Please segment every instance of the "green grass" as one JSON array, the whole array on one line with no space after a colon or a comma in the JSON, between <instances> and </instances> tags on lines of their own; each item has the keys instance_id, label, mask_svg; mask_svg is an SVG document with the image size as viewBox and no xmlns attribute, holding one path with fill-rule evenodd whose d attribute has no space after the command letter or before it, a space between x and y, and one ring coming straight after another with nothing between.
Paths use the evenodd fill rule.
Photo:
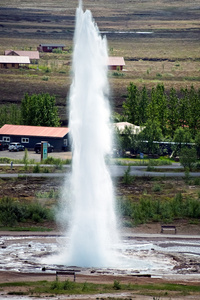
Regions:
<instances>
[{"instance_id":1,"label":"green grass","mask_svg":"<svg viewBox=\"0 0 200 300\"><path fill-rule=\"evenodd\" d=\"M0 231L22 231L37 232L43 232L52 231L52 229L45 227L38 227L34 226L28 227L18 227L20 226L14 227L6 227L0 226Z\"/></svg>"},{"instance_id":2,"label":"green grass","mask_svg":"<svg viewBox=\"0 0 200 300\"><path fill-rule=\"evenodd\" d=\"M32 294L30 295L38 294L36 295L49 294L53 295L63 294L74 295L104 293L115 293L119 291L121 292L125 291L134 292L138 293L142 295L156 295L161 292L168 296L173 295L174 291L177 295L181 295L200 294L200 285L187 285L167 283L142 284L144 285L136 284L122 284L115 280L113 284L97 284L86 282L82 283L78 283L67 280L62 282L57 280L54 281L23 282L1 283L0 288L9 287L14 289L7 293L11 295L27 294L25 295ZM15 291L15 287L26 287L26 291Z\"/></svg>"},{"instance_id":3,"label":"green grass","mask_svg":"<svg viewBox=\"0 0 200 300\"><path fill-rule=\"evenodd\" d=\"M119 158L111 159L110 162L111 163L118 165L138 166L142 165L147 166L154 166L171 165L173 161L173 160L167 158L163 158L161 157L158 159L150 159L146 158L142 159L138 158Z\"/></svg>"},{"instance_id":4,"label":"green grass","mask_svg":"<svg viewBox=\"0 0 200 300\"><path fill-rule=\"evenodd\" d=\"M51 191L45 192L36 192L36 198L46 198L53 199L51 198L58 199L59 197L59 191L55 191L54 189L49 190Z\"/></svg>"}]
</instances>

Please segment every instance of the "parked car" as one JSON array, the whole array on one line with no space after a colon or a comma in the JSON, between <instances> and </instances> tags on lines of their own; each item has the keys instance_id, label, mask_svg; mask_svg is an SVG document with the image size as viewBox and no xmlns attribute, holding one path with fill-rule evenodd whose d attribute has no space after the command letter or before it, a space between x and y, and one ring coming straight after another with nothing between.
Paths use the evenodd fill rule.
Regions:
<instances>
[{"instance_id":1,"label":"parked car","mask_svg":"<svg viewBox=\"0 0 200 300\"><path fill-rule=\"evenodd\" d=\"M34 149L35 152L37 153L41 152L41 143L36 143ZM48 153L53 152L54 148L53 145L52 145L48 143Z\"/></svg>"},{"instance_id":2,"label":"parked car","mask_svg":"<svg viewBox=\"0 0 200 300\"><path fill-rule=\"evenodd\" d=\"M10 144L8 148L9 151L24 151L25 149L25 147L21 144L18 142L14 142L10 143Z\"/></svg>"},{"instance_id":3,"label":"parked car","mask_svg":"<svg viewBox=\"0 0 200 300\"><path fill-rule=\"evenodd\" d=\"M8 150L9 143L4 141L1 141L0 139L0 151L4 150Z\"/></svg>"}]
</instances>

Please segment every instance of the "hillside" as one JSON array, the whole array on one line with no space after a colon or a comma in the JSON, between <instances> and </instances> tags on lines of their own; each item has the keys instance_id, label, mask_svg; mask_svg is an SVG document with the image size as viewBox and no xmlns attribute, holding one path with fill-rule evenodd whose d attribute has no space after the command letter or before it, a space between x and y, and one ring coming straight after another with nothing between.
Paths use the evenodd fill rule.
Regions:
<instances>
[{"instance_id":1,"label":"hillside","mask_svg":"<svg viewBox=\"0 0 200 300\"><path fill-rule=\"evenodd\" d=\"M172 86L178 89L182 87L194 85L196 89L200 87L200 70L199 65L200 55L200 6L198 0L186 1L155 1L151 0L143 1L128 0L124 1L89 0L84 2L85 9L90 9L101 32L107 35L109 55L114 56L124 56L126 65L123 73L109 72L110 90L110 100L114 110L120 112L122 103L124 101L128 84L133 81L139 87L146 85L149 89L163 81L167 91ZM73 43L73 36L75 16L75 12L78 1L71 0L67 1L62 0L55 2L51 0L38 2L25 0L12 2L2 1L0 11L0 56L6 49L25 50L35 50L40 43L57 43L66 45L66 51L62 54L41 54L39 69L21 70L14 70L0 69L0 104L11 103L19 103L26 92L33 93L48 92L55 95L61 118L65 125L67 121L66 112L66 99L71 81L70 74L70 67Z\"/></svg>"}]
</instances>

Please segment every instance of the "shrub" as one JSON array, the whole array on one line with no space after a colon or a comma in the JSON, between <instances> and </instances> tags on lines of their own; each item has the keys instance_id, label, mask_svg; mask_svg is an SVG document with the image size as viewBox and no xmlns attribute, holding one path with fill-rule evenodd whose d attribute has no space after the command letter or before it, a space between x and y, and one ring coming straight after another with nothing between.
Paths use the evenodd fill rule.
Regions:
<instances>
[{"instance_id":1,"label":"shrub","mask_svg":"<svg viewBox=\"0 0 200 300\"><path fill-rule=\"evenodd\" d=\"M147 166L147 171L150 172L155 170L155 167L150 165Z\"/></svg>"},{"instance_id":2,"label":"shrub","mask_svg":"<svg viewBox=\"0 0 200 300\"><path fill-rule=\"evenodd\" d=\"M2 156L0 159L0 163L11 163L12 159L8 158L4 158Z\"/></svg>"},{"instance_id":3,"label":"shrub","mask_svg":"<svg viewBox=\"0 0 200 300\"><path fill-rule=\"evenodd\" d=\"M160 192L162 189L160 185L159 184L155 184L152 189L153 192Z\"/></svg>"},{"instance_id":4,"label":"shrub","mask_svg":"<svg viewBox=\"0 0 200 300\"><path fill-rule=\"evenodd\" d=\"M4 226L14 226L17 222L18 217L17 219L18 211L17 213L18 208L16 203L10 198L9 197L5 197L1 199L0 206L0 223Z\"/></svg>"},{"instance_id":5,"label":"shrub","mask_svg":"<svg viewBox=\"0 0 200 300\"><path fill-rule=\"evenodd\" d=\"M62 288L65 290L73 290L75 287L75 283L71 281L67 280L62 283Z\"/></svg>"},{"instance_id":6,"label":"shrub","mask_svg":"<svg viewBox=\"0 0 200 300\"><path fill-rule=\"evenodd\" d=\"M44 81L48 81L49 79L49 77L47 76L43 76L42 79Z\"/></svg>"},{"instance_id":7,"label":"shrub","mask_svg":"<svg viewBox=\"0 0 200 300\"><path fill-rule=\"evenodd\" d=\"M117 72L113 72L112 75L115 77L123 77L124 75L124 73Z\"/></svg>"},{"instance_id":8,"label":"shrub","mask_svg":"<svg viewBox=\"0 0 200 300\"><path fill-rule=\"evenodd\" d=\"M0 222L2 226L14 226L19 222L24 222L28 220L32 220L35 222L40 222L44 220L52 220L53 218L51 210L41 206L39 203L27 204L18 202L9 197L3 197L0 201Z\"/></svg>"},{"instance_id":9,"label":"shrub","mask_svg":"<svg viewBox=\"0 0 200 300\"><path fill-rule=\"evenodd\" d=\"M32 204L27 206L27 218L32 220L36 222L39 222L43 220L48 220L52 219L52 216L50 210L42 206L41 204L37 203L32 203Z\"/></svg>"},{"instance_id":10,"label":"shrub","mask_svg":"<svg viewBox=\"0 0 200 300\"><path fill-rule=\"evenodd\" d=\"M188 148L186 147L182 149L180 153L180 161L181 165L185 168L183 169L189 168L187 169L192 170L194 168L197 158L197 153L195 148Z\"/></svg>"},{"instance_id":11,"label":"shrub","mask_svg":"<svg viewBox=\"0 0 200 300\"><path fill-rule=\"evenodd\" d=\"M46 157L48 158L44 160L43 163L46 164L50 164L55 165L56 168L61 169L62 169L63 165L63 163L62 159L58 158L54 158L50 156L51 157Z\"/></svg>"},{"instance_id":12,"label":"shrub","mask_svg":"<svg viewBox=\"0 0 200 300\"><path fill-rule=\"evenodd\" d=\"M24 154L23 161L25 170L27 170L28 166L28 161L29 163L28 158L28 151L26 147Z\"/></svg>"},{"instance_id":13,"label":"shrub","mask_svg":"<svg viewBox=\"0 0 200 300\"><path fill-rule=\"evenodd\" d=\"M123 217L127 217L129 226L132 224L136 225L145 223L151 221L158 222L156 221L161 221L166 223L171 222L175 219L186 218L200 219L200 199L194 199L190 198L184 199L181 193L179 193L172 199L168 199L164 201L156 200L151 199L153 198L141 198L138 203L133 202L129 199L122 199L119 205L120 212Z\"/></svg>"},{"instance_id":14,"label":"shrub","mask_svg":"<svg viewBox=\"0 0 200 300\"><path fill-rule=\"evenodd\" d=\"M56 290L54 289L59 289L60 287L60 283L57 279L56 281L53 281L50 286L51 289Z\"/></svg>"},{"instance_id":15,"label":"shrub","mask_svg":"<svg viewBox=\"0 0 200 300\"><path fill-rule=\"evenodd\" d=\"M128 185L132 183L134 179L134 177L130 175L130 167L129 165L127 169L124 173L123 179L123 183Z\"/></svg>"},{"instance_id":16,"label":"shrub","mask_svg":"<svg viewBox=\"0 0 200 300\"><path fill-rule=\"evenodd\" d=\"M52 53L62 54L63 53L62 49L58 48L54 49L53 48Z\"/></svg>"},{"instance_id":17,"label":"shrub","mask_svg":"<svg viewBox=\"0 0 200 300\"><path fill-rule=\"evenodd\" d=\"M200 185L200 178L199 177L195 177L194 180L194 185Z\"/></svg>"},{"instance_id":18,"label":"shrub","mask_svg":"<svg viewBox=\"0 0 200 300\"><path fill-rule=\"evenodd\" d=\"M40 166L41 165L37 164L33 167L33 173L40 173Z\"/></svg>"},{"instance_id":19,"label":"shrub","mask_svg":"<svg viewBox=\"0 0 200 300\"><path fill-rule=\"evenodd\" d=\"M121 288L120 282L116 280L115 279L113 286L114 289L116 290L120 290Z\"/></svg>"}]
</instances>

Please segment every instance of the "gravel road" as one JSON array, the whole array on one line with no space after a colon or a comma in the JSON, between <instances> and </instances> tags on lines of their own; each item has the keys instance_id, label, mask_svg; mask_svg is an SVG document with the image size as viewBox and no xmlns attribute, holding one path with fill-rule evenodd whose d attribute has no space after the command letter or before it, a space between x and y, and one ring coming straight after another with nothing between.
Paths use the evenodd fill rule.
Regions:
<instances>
[{"instance_id":1,"label":"gravel road","mask_svg":"<svg viewBox=\"0 0 200 300\"><path fill-rule=\"evenodd\" d=\"M24 156L24 151L15 152L11 152L7 150L3 151L0 151L0 158L5 157L13 159L17 159L22 160ZM49 158L50 157L63 159L70 159L71 157L71 152L51 152L53 153L48 153ZM33 159L36 161L34 162L40 162L41 160L41 154L38 154L33 151L28 151L28 157L30 160Z\"/></svg>"}]
</instances>

